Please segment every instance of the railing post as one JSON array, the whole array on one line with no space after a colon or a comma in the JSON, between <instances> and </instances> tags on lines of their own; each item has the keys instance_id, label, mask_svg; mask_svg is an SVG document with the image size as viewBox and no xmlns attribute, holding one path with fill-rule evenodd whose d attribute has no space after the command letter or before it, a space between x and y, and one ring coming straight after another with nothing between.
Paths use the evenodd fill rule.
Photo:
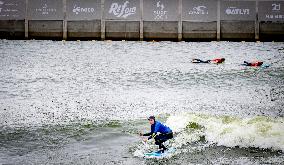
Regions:
<instances>
[{"instance_id":1,"label":"railing post","mask_svg":"<svg viewBox=\"0 0 284 165\"><path fill-rule=\"evenodd\" d=\"M101 40L105 40L105 23L104 8L104 1L106 0L101 0Z\"/></svg>"},{"instance_id":2,"label":"railing post","mask_svg":"<svg viewBox=\"0 0 284 165\"><path fill-rule=\"evenodd\" d=\"M66 4L66 0L63 0L63 13L64 17L63 22L63 40L66 40L67 38L67 11Z\"/></svg>"},{"instance_id":3,"label":"railing post","mask_svg":"<svg viewBox=\"0 0 284 165\"><path fill-rule=\"evenodd\" d=\"M181 41L182 39L182 0L179 0L178 9L178 19L179 17L178 24L178 41Z\"/></svg>"},{"instance_id":4,"label":"railing post","mask_svg":"<svg viewBox=\"0 0 284 165\"><path fill-rule=\"evenodd\" d=\"M258 9L258 4L259 4L257 0L256 2L256 11L255 26L255 40L259 40L259 27L258 12L259 12Z\"/></svg>"},{"instance_id":5,"label":"railing post","mask_svg":"<svg viewBox=\"0 0 284 165\"><path fill-rule=\"evenodd\" d=\"M25 39L28 39L29 30L28 25L29 27L28 23L29 21L28 14L28 0L26 0L25 13Z\"/></svg>"},{"instance_id":6,"label":"railing post","mask_svg":"<svg viewBox=\"0 0 284 165\"><path fill-rule=\"evenodd\" d=\"M143 25L144 27L143 22L143 0L140 0L140 41L143 41L143 35L144 37L143 30Z\"/></svg>"},{"instance_id":7,"label":"railing post","mask_svg":"<svg viewBox=\"0 0 284 165\"><path fill-rule=\"evenodd\" d=\"M217 0L217 41L220 41L221 36L220 38L221 34L220 35L221 31L221 26L220 28L221 24L220 19L220 14L221 12L220 9L221 11L220 6L220 0Z\"/></svg>"}]
</instances>

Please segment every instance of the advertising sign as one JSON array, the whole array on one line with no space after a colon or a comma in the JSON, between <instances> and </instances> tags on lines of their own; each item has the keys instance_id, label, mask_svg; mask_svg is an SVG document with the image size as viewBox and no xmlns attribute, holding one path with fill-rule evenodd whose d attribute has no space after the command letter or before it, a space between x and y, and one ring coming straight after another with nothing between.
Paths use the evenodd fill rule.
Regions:
<instances>
[{"instance_id":1,"label":"advertising sign","mask_svg":"<svg viewBox=\"0 0 284 165\"><path fill-rule=\"evenodd\" d=\"M24 20L25 18L25 11L26 5L24 0L0 0L0 20Z\"/></svg>"},{"instance_id":2,"label":"advertising sign","mask_svg":"<svg viewBox=\"0 0 284 165\"><path fill-rule=\"evenodd\" d=\"M186 21L196 21L201 22L216 21L217 19L217 0L184 0L182 6L182 19Z\"/></svg>"},{"instance_id":3,"label":"advertising sign","mask_svg":"<svg viewBox=\"0 0 284 165\"><path fill-rule=\"evenodd\" d=\"M221 13L220 11L221 20L255 20L256 18L256 14L255 10L256 6L256 2L254 1L228 1L224 0L222 1L221 2Z\"/></svg>"},{"instance_id":4,"label":"advertising sign","mask_svg":"<svg viewBox=\"0 0 284 165\"><path fill-rule=\"evenodd\" d=\"M67 0L67 20L92 20L101 19L101 1L99 0Z\"/></svg>"},{"instance_id":5,"label":"advertising sign","mask_svg":"<svg viewBox=\"0 0 284 165\"><path fill-rule=\"evenodd\" d=\"M105 19L124 20L140 20L141 15L140 12L140 0L106 0L105 3L105 9L104 13L105 15Z\"/></svg>"},{"instance_id":6,"label":"advertising sign","mask_svg":"<svg viewBox=\"0 0 284 165\"><path fill-rule=\"evenodd\" d=\"M30 21L31 20L63 20L63 1L61 0L29 0L28 9L28 13Z\"/></svg>"},{"instance_id":7,"label":"advertising sign","mask_svg":"<svg viewBox=\"0 0 284 165\"><path fill-rule=\"evenodd\" d=\"M259 21L284 21L284 1L260 1L258 6L259 12L258 17Z\"/></svg>"},{"instance_id":8,"label":"advertising sign","mask_svg":"<svg viewBox=\"0 0 284 165\"><path fill-rule=\"evenodd\" d=\"M179 1L177 0L144 0L143 7L143 11L144 15L143 16L143 20L148 21L178 21L178 5Z\"/></svg>"}]
</instances>

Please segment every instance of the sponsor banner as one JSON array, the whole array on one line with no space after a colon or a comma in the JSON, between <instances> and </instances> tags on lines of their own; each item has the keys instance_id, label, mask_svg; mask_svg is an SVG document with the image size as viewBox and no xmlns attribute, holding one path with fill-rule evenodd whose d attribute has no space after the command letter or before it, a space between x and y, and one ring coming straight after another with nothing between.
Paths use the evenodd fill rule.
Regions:
<instances>
[{"instance_id":1,"label":"sponsor banner","mask_svg":"<svg viewBox=\"0 0 284 165\"><path fill-rule=\"evenodd\" d=\"M24 20L25 18L25 11L26 5L24 0L0 0L0 20Z\"/></svg>"},{"instance_id":2,"label":"sponsor banner","mask_svg":"<svg viewBox=\"0 0 284 165\"><path fill-rule=\"evenodd\" d=\"M256 2L254 1L230 1L222 0L221 3L221 9L220 14L221 20L255 20L256 18L256 14L255 10L256 6Z\"/></svg>"},{"instance_id":3,"label":"sponsor banner","mask_svg":"<svg viewBox=\"0 0 284 165\"><path fill-rule=\"evenodd\" d=\"M63 1L61 0L29 0L28 9L28 15L30 20L63 20Z\"/></svg>"},{"instance_id":4,"label":"sponsor banner","mask_svg":"<svg viewBox=\"0 0 284 165\"><path fill-rule=\"evenodd\" d=\"M105 19L122 20L135 20L139 21L141 17L140 10L140 0L106 0L104 6L104 11Z\"/></svg>"},{"instance_id":5,"label":"sponsor banner","mask_svg":"<svg viewBox=\"0 0 284 165\"><path fill-rule=\"evenodd\" d=\"M259 21L284 21L284 1L260 1L258 5L258 12L259 10L258 17Z\"/></svg>"},{"instance_id":6,"label":"sponsor banner","mask_svg":"<svg viewBox=\"0 0 284 165\"><path fill-rule=\"evenodd\" d=\"M217 0L194 0L186 1L184 0L182 4L182 9L183 7L182 14L182 19L185 21L196 21L200 22L217 21Z\"/></svg>"},{"instance_id":7,"label":"sponsor banner","mask_svg":"<svg viewBox=\"0 0 284 165\"><path fill-rule=\"evenodd\" d=\"M143 20L148 21L178 21L178 7L179 1L177 0L144 0L143 5Z\"/></svg>"},{"instance_id":8,"label":"sponsor banner","mask_svg":"<svg viewBox=\"0 0 284 165\"><path fill-rule=\"evenodd\" d=\"M66 17L67 15L67 20L92 20L101 19L101 0L67 0L67 12Z\"/></svg>"}]
</instances>

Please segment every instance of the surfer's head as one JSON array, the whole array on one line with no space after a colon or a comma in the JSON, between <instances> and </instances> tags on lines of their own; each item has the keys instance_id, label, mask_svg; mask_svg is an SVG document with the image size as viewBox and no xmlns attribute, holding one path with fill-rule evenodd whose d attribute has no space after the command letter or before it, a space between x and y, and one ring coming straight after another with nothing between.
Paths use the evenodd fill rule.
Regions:
<instances>
[{"instance_id":1,"label":"surfer's head","mask_svg":"<svg viewBox=\"0 0 284 165\"><path fill-rule=\"evenodd\" d=\"M152 126L155 122L155 117L154 116L150 116L151 117L148 117L149 122Z\"/></svg>"}]
</instances>

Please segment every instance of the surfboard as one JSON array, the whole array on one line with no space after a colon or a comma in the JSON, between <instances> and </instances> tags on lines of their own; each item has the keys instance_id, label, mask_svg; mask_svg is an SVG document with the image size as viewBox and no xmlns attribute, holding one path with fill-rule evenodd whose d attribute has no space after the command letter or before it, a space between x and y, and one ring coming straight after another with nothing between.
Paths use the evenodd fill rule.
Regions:
<instances>
[{"instance_id":1,"label":"surfboard","mask_svg":"<svg viewBox=\"0 0 284 165\"><path fill-rule=\"evenodd\" d=\"M170 154L175 152L176 149L172 147L170 148L164 152L162 153L161 151L157 151L146 153L143 155L147 157L161 158L166 156Z\"/></svg>"}]
</instances>

